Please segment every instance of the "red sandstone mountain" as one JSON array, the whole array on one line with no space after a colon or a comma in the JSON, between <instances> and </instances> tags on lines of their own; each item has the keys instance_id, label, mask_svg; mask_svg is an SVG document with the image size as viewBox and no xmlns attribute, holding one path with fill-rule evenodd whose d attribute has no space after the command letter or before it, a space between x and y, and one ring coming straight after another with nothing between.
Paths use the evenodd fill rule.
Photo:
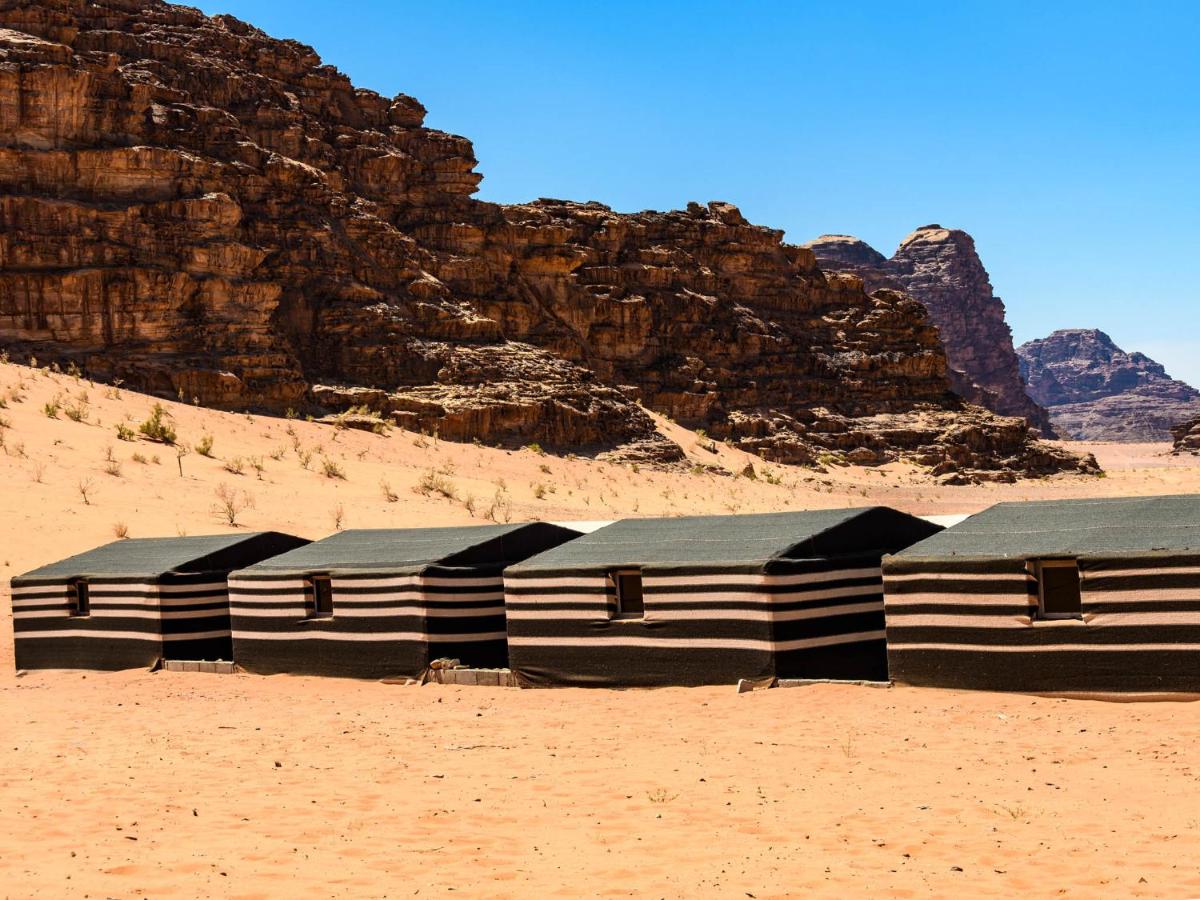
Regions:
<instances>
[{"instance_id":1,"label":"red sandstone mountain","mask_svg":"<svg viewBox=\"0 0 1200 900\"><path fill-rule=\"evenodd\" d=\"M827 453L862 463L910 457L954 478L1075 469L1077 459L1031 439L1023 421L993 417L950 394L943 348L921 305L895 290L865 291L858 276L824 273L809 250L782 243L781 232L750 224L728 203L692 204L683 212L620 214L598 204L548 200L508 207L472 200L480 179L469 140L423 127L422 105L404 94L390 99L357 87L298 42L275 40L241 21L149 0L0 0L0 341L13 351L78 363L94 375L224 408L369 407L405 426L438 429L443 436L674 459L679 449L658 435L639 403L773 459L804 463Z\"/></svg>"},{"instance_id":2,"label":"red sandstone mountain","mask_svg":"<svg viewBox=\"0 0 1200 900\"><path fill-rule=\"evenodd\" d=\"M978 255L972 237L964 231L933 225L922 226L904 239L890 260L858 238L846 235L824 235L804 245L815 253L820 266L861 275L868 288L889 287L904 291L922 303L937 326L947 354L952 387L963 396L1002 415L1022 416L1046 436L1053 436L1048 414L1025 392L1002 299L994 295L989 276Z\"/></svg>"},{"instance_id":3,"label":"red sandstone mountain","mask_svg":"<svg viewBox=\"0 0 1200 900\"><path fill-rule=\"evenodd\" d=\"M1058 330L1043 339L1028 342L1017 349L1030 394L1048 409L1055 427L1062 436L1081 440L1170 441L1173 426L1200 415L1200 391L1169 376L1163 366L1141 353L1126 353L1104 332L1093 329Z\"/></svg>"}]
</instances>

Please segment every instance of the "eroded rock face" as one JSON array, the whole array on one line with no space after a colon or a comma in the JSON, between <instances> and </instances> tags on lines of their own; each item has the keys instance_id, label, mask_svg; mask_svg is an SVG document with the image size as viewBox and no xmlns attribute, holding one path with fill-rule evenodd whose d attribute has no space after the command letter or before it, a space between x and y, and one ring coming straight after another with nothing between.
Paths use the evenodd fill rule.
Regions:
<instances>
[{"instance_id":1,"label":"eroded rock face","mask_svg":"<svg viewBox=\"0 0 1200 900\"><path fill-rule=\"evenodd\" d=\"M1171 427L1170 432L1173 443L1173 452L1177 454L1185 454L1200 455L1200 414L1196 417Z\"/></svg>"},{"instance_id":2,"label":"eroded rock face","mask_svg":"<svg viewBox=\"0 0 1200 900\"><path fill-rule=\"evenodd\" d=\"M656 432L649 408L781 461L807 462L828 453L881 462L907 456L966 478L1076 469L1080 461L1031 441L1022 423L964 405L948 391L946 357L921 304L894 290L865 291L859 276L823 273L811 251L782 243L781 232L747 223L735 206L717 202L664 213L619 214L599 204L546 200L506 207L471 199L480 179L469 140L423 127L422 105L404 94L390 100L354 86L302 44L276 40L235 19L147 0L0 0L0 286L0 341L17 351L80 362L91 374L228 408L316 405L332 411L365 406L398 422L449 437L670 460L681 452Z\"/></svg>"},{"instance_id":3,"label":"eroded rock face","mask_svg":"<svg viewBox=\"0 0 1200 900\"><path fill-rule=\"evenodd\" d=\"M1021 416L1046 436L1054 436L1047 412L1025 392L1003 303L996 295L970 235L959 229L947 229L935 224L923 226L906 237L890 260L859 239L848 235L825 235L804 245L813 251L822 267L858 273L869 288L889 287L906 292L924 304L941 335L949 362L951 385L963 397L1003 415Z\"/></svg>"},{"instance_id":4,"label":"eroded rock face","mask_svg":"<svg viewBox=\"0 0 1200 900\"><path fill-rule=\"evenodd\" d=\"M1049 409L1054 425L1063 436L1081 440L1164 441L1172 439L1172 427L1200 414L1200 391L1169 376L1163 366L1141 353L1125 353L1104 332L1093 329L1058 330L1046 338L1025 343L1017 351L1031 395Z\"/></svg>"}]
</instances>

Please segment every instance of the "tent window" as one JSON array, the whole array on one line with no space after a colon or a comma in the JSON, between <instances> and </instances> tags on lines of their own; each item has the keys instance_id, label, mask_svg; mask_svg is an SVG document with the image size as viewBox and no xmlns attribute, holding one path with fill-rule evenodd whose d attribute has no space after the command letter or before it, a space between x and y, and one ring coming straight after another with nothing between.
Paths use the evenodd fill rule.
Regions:
<instances>
[{"instance_id":1,"label":"tent window","mask_svg":"<svg viewBox=\"0 0 1200 900\"><path fill-rule=\"evenodd\" d=\"M615 585L617 612L617 616L623 618L644 618L644 606L642 576L640 570L624 570L610 573Z\"/></svg>"},{"instance_id":2,"label":"tent window","mask_svg":"<svg viewBox=\"0 0 1200 900\"><path fill-rule=\"evenodd\" d=\"M333 615L333 606L331 580L329 576L313 576L308 579L309 609L309 617L329 617Z\"/></svg>"},{"instance_id":3,"label":"tent window","mask_svg":"<svg viewBox=\"0 0 1200 900\"><path fill-rule=\"evenodd\" d=\"M90 596L88 583L80 578L70 582L68 588L69 614L74 617L85 617L90 615Z\"/></svg>"},{"instance_id":4,"label":"tent window","mask_svg":"<svg viewBox=\"0 0 1200 900\"><path fill-rule=\"evenodd\" d=\"M1043 560L1036 563L1036 575L1039 587L1039 619L1082 619L1081 594L1078 564L1076 560Z\"/></svg>"}]
</instances>

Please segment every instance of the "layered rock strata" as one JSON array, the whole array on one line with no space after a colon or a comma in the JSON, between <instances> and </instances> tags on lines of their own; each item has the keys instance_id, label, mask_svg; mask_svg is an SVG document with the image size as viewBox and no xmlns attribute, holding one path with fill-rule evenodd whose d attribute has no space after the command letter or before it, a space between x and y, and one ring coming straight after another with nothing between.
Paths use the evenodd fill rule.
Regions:
<instances>
[{"instance_id":1,"label":"layered rock strata","mask_svg":"<svg viewBox=\"0 0 1200 900\"><path fill-rule=\"evenodd\" d=\"M825 235L804 245L813 250L820 265L830 269L853 272L861 276L868 288L888 287L903 291L923 303L937 327L947 353L952 388L966 399L1004 415L1021 416L1046 436L1054 436L1047 412L1028 395L1022 381L1003 302L996 296L971 236L964 231L933 225L922 226L905 238L890 259L859 239L848 235Z\"/></svg>"},{"instance_id":2,"label":"layered rock strata","mask_svg":"<svg viewBox=\"0 0 1200 900\"><path fill-rule=\"evenodd\" d=\"M1163 366L1140 352L1126 353L1104 332L1094 329L1057 330L1047 337L1023 344L1017 351L1030 394L1048 409L1055 427L1063 436L1081 440L1143 441L1171 441L1173 426L1200 415L1200 391L1168 375Z\"/></svg>"},{"instance_id":3,"label":"layered rock strata","mask_svg":"<svg viewBox=\"0 0 1200 900\"><path fill-rule=\"evenodd\" d=\"M424 109L415 99L360 90L303 44L276 40L233 18L147 0L0 0L0 341L16 352L81 363L92 375L225 408L369 407L405 426L437 430L446 437L663 459L679 458L680 450L659 435L649 409L779 461L811 462L826 455L878 462L908 457L957 478L994 477L1089 468L1075 457L1031 440L1023 424L964 404L950 392L945 353L922 305L895 290L866 290L859 276L823 272L810 250L784 244L781 232L749 224L732 205L716 202L667 213L619 214L600 204L547 200L507 207L473 200L480 178L470 141L423 126Z\"/></svg>"}]
</instances>

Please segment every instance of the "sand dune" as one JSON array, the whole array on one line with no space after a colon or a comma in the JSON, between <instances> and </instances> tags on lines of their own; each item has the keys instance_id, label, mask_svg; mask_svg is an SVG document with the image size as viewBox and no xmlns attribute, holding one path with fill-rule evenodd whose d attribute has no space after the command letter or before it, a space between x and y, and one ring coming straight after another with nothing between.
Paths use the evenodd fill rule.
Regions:
<instances>
[{"instance_id":1,"label":"sand dune","mask_svg":"<svg viewBox=\"0 0 1200 900\"><path fill-rule=\"evenodd\" d=\"M214 459L191 452L179 462L169 445L117 439L117 424L136 429L157 400L62 375L0 364L0 479L0 715L7 724L0 748L0 882L5 896L557 896L1010 895L1095 897L1200 895L1200 788L1192 752L1200 736L1200 707L1187 703L1123 704L953 692L827 686L736 695L732 688L644 691L522 691L490 688L404 687L341 680L162 673L13 672L8 577L115 537L230 531L216 504L221 485L252 501L237 524L319 537L341 527L466 523L500 517L567 520L886 503L921 515L971 512L997 500L1200 490L1200 468L1157 445L1089 445L1109 471L1104 479L1065 477L1008 485L937 487L913 466L815 471L766 464L722 445L712 454L678 425L660 424L696 461L737 473L753 462L759 478L653 470L441 442L395 429L384 436L297 421L217 412L163 401L185 446L212 436Z\"/></svg>"}]
</instances>

